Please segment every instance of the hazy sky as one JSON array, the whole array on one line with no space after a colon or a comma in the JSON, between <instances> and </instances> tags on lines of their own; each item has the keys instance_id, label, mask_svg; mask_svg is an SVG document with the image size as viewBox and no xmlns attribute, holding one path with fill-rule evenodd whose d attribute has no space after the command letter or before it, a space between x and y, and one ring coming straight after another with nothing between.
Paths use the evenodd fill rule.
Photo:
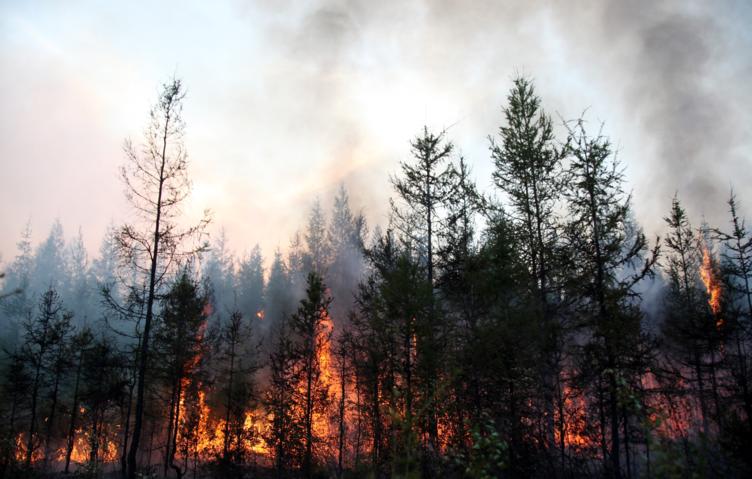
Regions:
<instances>
[{"instance_id":1,"label":"hazy sky","mask_svg":"<svg viewBox=\"0 0 752 479\"><path fill-rule=\"evenodd\" d=\"M60 219L70 237L81 227L89 250L94 254L108 223L120 224L128 215L116 168L125 161L121 146L126 136L138 141L161 84L176 74L188 87L184 113L194 189L188 215L211 208L216 228L224 226L232 249L241 254L258 241L268 257L276 246L285 247L316 195L327 204L339 182L348 186L355 209L363 209L372 224L384 221L390 193L388 178L409 155L409 141L425 124L436 129L449 127L449 136L472 166L481 188L491 189L488 135L496 133L511 80L517 73L532 76L545 107L555 117L574 118L585 110L594 130L601 121L618 149L633 191L637 217L650 232L657 233L676 190L694 218L722 222L728 190L733 184L752 223L752 2L603 2L387 1L106 1L1 1L0 8L0 249L4 261L11 261L20 232L30 219L36 242L46 235L55 217Z\"/></svg>"}]
</instances>

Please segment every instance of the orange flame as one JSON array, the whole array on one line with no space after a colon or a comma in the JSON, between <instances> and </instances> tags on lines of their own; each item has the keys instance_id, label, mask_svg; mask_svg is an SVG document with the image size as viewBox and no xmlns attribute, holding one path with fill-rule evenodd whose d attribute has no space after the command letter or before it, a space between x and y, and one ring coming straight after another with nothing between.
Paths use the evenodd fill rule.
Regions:
<instances>
[{"instance_id":1,"label":"orange flame","mask_svg":"<svg viewBox=\"0 0 752 479\"><path fill-rule=\"evenodd\" d=\"M323 310L324 316L321 322L321 327L317 335L316 344L318 345L317 358L321 372L320 379L322 385L326 390L331 391L334 385L334 378L336 373L331 355L331 336L333 329L333 323L327 312ZM322 438L328 438L331 429L328 415L324 413L314 411L313 418L313 428L315 436ZM302 380L298 390L305 393L305 384Z\"/></svg>"},{"instance_id":2,"label":"orange flame","mask_svg":"<svg viewBox=\"0 0 752 479\"><path fill-rule=\"evenodd\" d=\"M708 303L712 313L717 318L716 325L719 328L723 326L724 322L722 318L718 318L721 308L720 302L722 290L712 255L707 247L703 247L703 256L702 265L700 271L700 276L703 283L709 296Z\"/></svg>"},{"instance_id":3,"label":"orange flame","mask_svg":"<svg viewBox=\"0 0 752 479\"><path fill-rule=\"evenodd\" d=\"M563 431L563 442L565 447L573 449L581 449L589 447L593 445L592 439L588 436L587 431L586 411L587 405L584 396L575 391L568 385L564 385L562 392L562 406L561 411L555 411L555 422L561 425L554 430L554 440L558 443L562 442L561 435Z\"/></svg>"},{"instance_id":4,"label":"orange flame","mask_svg":"<svg viewBox=\"0 0 752 479\"><path fill-rule=\"evenodd\" d=\"M212 386L186 376L182 381L177 407L178 421L176 434L175 457L188 464L189 459L202 462L212 460L221 455L224 448L226 429L226 420L223 413L213 410L209 400L212 393ZM92 446L98 444L97 462L110 463L118 460L119 426L104 426L95 438L90 430L81 425L74 433L71 463L83 464L90 462ZM317 359L320 370L319 382L330 392L328 405L339 404L342 395L340 382L342 378L335 359L331 341L334 325L331 317L324 311L319 330L316 335ZM241 448L248 454L262 460L270 460L274 453L265 440L272 425L270 415L260 405L245 412L241 427L242 433L233 430L232 434L243 438ZM313 411L313 431L323 454L334 454L339 433L333 413L333 406L328 406ZM15 456L17 461L24 461L26 440L22 432L15 437ZM194 371L199 365L202 358L200 353L188 359L184 369L187 373ZM345 403L353 403L355 393L354 384L346 384ZM64 463L67 446L63 446L53 452L55 461ZM33 463L43 459L43 448L36 448L32 458ZM354 420L352 411L345 408L346 425ZM211 314L212 308L210 303L206 303L202 314ZM205 324L198 332L199 340L203 339ZM255 313L259 319L264 319L264 310ZM86 408L80 407L81 414L86 414ZM298 392L306 386L301 382ZM345 448L352 447L346 443Z\"/></svg>"}]
</instances>

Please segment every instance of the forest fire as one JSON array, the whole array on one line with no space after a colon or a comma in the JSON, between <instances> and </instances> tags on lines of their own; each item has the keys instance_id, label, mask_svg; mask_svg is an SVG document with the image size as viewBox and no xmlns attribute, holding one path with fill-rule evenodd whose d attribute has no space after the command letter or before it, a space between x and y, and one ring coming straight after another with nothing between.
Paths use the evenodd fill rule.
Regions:
<instances>
[{"instance_id":1,"label":"forest fire","mask_svg":"<svg viewBox=\"0 0 752 479\"><path fill-rule=\"evenodd\" d=\"M320 381L323 389L327 395L331 394L334 390L334 384L336 373L332 359L331 341L334 325L331 318L326 310L321 311L322 318L316 339L317 348L316 357L320 372ZM320 412L314 411L313 418L313 427L316 437L329 437L330 433L330 422L328 414ZM298 388L301 394L305 395L306 385L302 381Z\"/></svg>"},{"instance_id":2,"label":"forest fire","mask_svg":"<svg viewBox=\"0 0 752 479\"><path fill-rule=\"evenodd\" d=\"M101 463L114 463L118 458L117 439L104 433L98 437L92 436L91 432L79 427L74 433L71 445L70 462L76 464L81 464L95 461ZM26 460L27 442L27 434L20 433L15 436L15 460L22 463ZM67 449L65 446L52 451L48 462L61 464L66 461ZM33 465L45 461L45 453L42 447L35 448L30 460ZM93 447L96 448L96 455L92 456ZM33 443L39 443L40 439L36 438Z\"/></svg>"},{"instance_id":3,"label":"forest fire","mask_svg":"<svg viewBox=\"0 0 752 479\"><path fill-rule=\"evenodd\" d=\"M195 405L195 413L198 414L196 429L190 430L183 428L179 430L177 443L184 445L179 450L178 456L185 460L198 460L202 462L209 461L223 453L226 437L228 432L227 421L223 418L218 418L207 403L205 390L200 386L198 392L198 401ZM259 410L245 412L242 430L238 436L247 440L240 445L247 453L266 456L269 452L262 439L260 433L266 425L263 420L264 414ZM228 437L227 441L232 441L232 437Z\"/></svg>"},{"instance_id":4,"label":"forest fire","mask_svg":"<svg viewBox=\"0 0 752 479\"><path fill-rule=\"evenodd\" d=\"M562 392L561 407L556 411L555 422L560 425L555 431L555 440L557 444L563 444L565 448L577 449L590 447L594 444L587 432L587 405L584 397L576 392L570 386L565 385ZM563 442L562 439L562 430L563 432Z\"/></svg>"},{"instance_id":5,"label":"forest fire","mask_svg":"<svg viewBox=\"0 0 752 479\"><path fill-rule=\"evenodd\" d=\"M0 479L44 477L207 479L362 477L382 478L603 477L616 478L713 476L747 477L745 445L752 442L751 337L744 327L752 313L752 240L730 199L733 234L707 226L699 236L676 197L665 221L669 232L653 243L636 223L611 142L601 133L587 135L585 119L562 124L568 135L562 139L528 78L515 78L498 136L490 139L499 204L475 188L468 165L456 153L447 129L435 134L426 126L410 145L412 158L398 163L388 229L372 228L351 205L342 185L328 214L316 201L305 225L286 249L265 258L259 245L241 258L228 250L223 236L204 241L208 219L185 226L180 203L190 191L182 116L185 93L178 78L166 84L151 114L142 146L126 143L126 166L120 169L137 219L110 232L97 258L89 262L83 240L69 246L57 228L35 249L26 233L0 287L0 352Z\"/></svg>"},{"instance_id":6,"label":"forest fire","mask_svg":"<svg viewBox=\"0 0 752 479\"><path fill-rule=\"evenodd\" d=\"M244 413L241 424L228 425L227 418L211 409L206 398L213 393L206 385L200 382L196 383L197 396L192 402L187 396L192 389L190 381L184 378L182 385L177 415L176 457L185 462L192 461L207 462L217 457L221 457L228 447L234 450L242 450L244 454L268 461L272 458L272 451L265 439L269 433L272 423L269 413L260 405ZM320 371L319 380L323 388L333 398L336 393L337 371L332 357L331 342L334 324L327 311L321 310L322 318L316 338L316 361ZM318 438L330 438L333 432L329 411L325 409L316 409L312 416L312 425L314 436ZM302 379L297 388L297 393L303 397L306 392L306 383ZM200 361L200 357L196 355L190 362L190 368L196 367ZM192 414L197 415L191 423L196 425L191 430L187 418ZM264 310L257 312L256 317L263 318ZM324 444L325 448L333 449L333 446Z\"/></svg>"}]
</instances>

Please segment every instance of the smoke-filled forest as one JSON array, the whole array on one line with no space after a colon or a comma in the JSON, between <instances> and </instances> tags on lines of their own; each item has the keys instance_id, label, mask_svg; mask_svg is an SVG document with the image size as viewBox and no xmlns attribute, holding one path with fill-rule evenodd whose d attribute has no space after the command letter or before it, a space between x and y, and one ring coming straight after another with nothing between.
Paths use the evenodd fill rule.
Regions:
<instances>
[{"instance_id":1,"label":"smoke-filled forest","mask_svg":"<svg viewBox=\"0 0 752 479\"><path fill-rule=\"evenodd\" d=\"M29 1L2 0L0 15L0 479L575 479L752 478L752 148L752 2L741 0L527 0L407 0Z\"/></svg>"},{"instance_id":2,"label":"smoke-filled forest","mask_svg":"<svg viewBox=\"0 0 752 479\"><path fill-rule=\"evenodd\" d=\"M350 201L345 187L323 202L312 198L306 220L283 253L255 248L242 258L228 252L225 235L207 235L210 216L191 223L181 217L181 206L192 190L185 141L185 87L179 78L164 83L145 122L144 136L126 142L119 175L131 210L129 221L111 226L98 251L87 251L81 236L68 237L57 221L41 243L32 245L30 228L19 233L16 255L4 266L2 289L2 394L0 398L0 476L4 478L68 475L75 477L468 477L744 477L752 472L752 235L730 190L725 220L716 224L692 224L678 194L656 214L665 221L661 238L647 238L634 217L623 167L601 125L585 117L554 121L530 77L519 76L501 103L498 131L489 132L487 148L494 165L492 194L481 194L471 178L469 163L457 151L449 131L417 126L405 160L392 175L389 223L371 227Z\"/></svg>"}]
</instances>

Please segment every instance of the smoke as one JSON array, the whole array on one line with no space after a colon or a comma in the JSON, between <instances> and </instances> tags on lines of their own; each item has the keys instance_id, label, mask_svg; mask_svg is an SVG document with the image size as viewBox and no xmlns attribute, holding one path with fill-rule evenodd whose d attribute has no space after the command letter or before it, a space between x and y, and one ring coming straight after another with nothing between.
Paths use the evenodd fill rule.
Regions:
<instances>
[{"instance_id":1,"label":"smoke","mask_svg":"<svg viewBox=\"0 0 752 479\"><path fill-rule=\"evenodd\" d=\"M635 200L637 219L651 233L663 232L662 219L676 191L697 223L702 214L712 225L725 225L728 188L736 185L743 213L751 214L752 198L743 190L750 180L752 45L752 6L745 2L647 1L510 2L322 0L305 2L268 1L232 2L216 5L165 5L154 11L151 5L57 9L51 5L32 12L13 5L4 6L6 34L0 38L0 64L15 75L0 82L0 145L7 187L0 190L0 219L10 232L19 231L31 214L37 224L49 224L56 215L65 224L80 224L91 239L124 210L115 171L123 159L119 149L124 136L137 138L156 84L176 72L190 88L185 112L196 198L187 212L212 208L216 223L225 226L232 250L240 251L258 241L267 253L285 244L302 221L313 196L328 197L344 182L354 205L362 205L371 225L385 224L390 193L388 178L409 155L409 140L426 124L434 130L449 128L448 136L471 165L481 189L492 189L487 136L496 133L503 119L501 110L515 74L532 76L545 108L554 117L574 118L587 108L591 122L602 122L619 150ZM135 28L175 11L180 15L163 28ZM7 234L0 245L4 258L13 258L15 238ZM35 180L27 171L53 168L55 174ZM88 198L93 195L84 185L96 185L94 210ZM94 43L73 32L92 32ZM64 112L53 122L46 110ZM68 107L73 104L94 104L86 109ZM60 27L59 16L64 13L67 27Z\"/></svg>"},{"instance_id":2,"label":"smoke","mask_svg":"<svg viewBox=\"0 0 752 479\"><path fill-rule=\"evenodd\" d=\"M643 2L638 6L633 3L611 2L603 13L604 31L617 38L627 37L635 60L631 72L624 72L629 78L625 98L637 121L642 123L641 131L645 140L655 144L651 159L647 161L646 187L641 189L644 199L662 211L667 210L671 196L675 190L692 213L704 215L712 221L725 223L726 205L730 184L742 189L752 178L752 159L749 155L750 113L743 105L751 100L745 86L749 84L752 61L750 37L741 33L728 17L739 15L749 21L752 9L740 3L728 2L700 3L696 2L667 4L658 2ZM752 198L743 198L747 205L752 204Z\"/></svg>"},{"instance_id":3,"label":"smoke","mask_svg":"<svg viewBox=\"0 0 752 479\"><path fill-rule=\"evenodd\" d=\"M436 129L459 123L449 134L473 164L482 187L488 187L490 168L485 137L495 132L502 119L500 113L511 78L518 73L534 78L547 110L571 119L587 108L594 121L606 121L606 131L618 146L634 192L640 221L652 233L662 232L662 217L676 191L694 216L720 225L726 222L726 201L731 184L741 190L752 178L749 155L751 115L747 106L752 98L745 88L752 79L752 38L745 27L752 18L752 8L741 2L610 2L582 1L567 5L533 1L511 6L506 2L465 2L448 0L435 2L345 2L333 0L309 3L300 10L287 10L284 14L295 19L274 38L297 71L296 88L307 91L305 111L313 111L327 126L313 126L336 160L325 163L327 172L349 172L341 178L370 207L385 203L384 185L361 179L365 176L385 180L384 170L406 156L408 140L425 122ZM399 84L418 77L414 95L421 99L394 106L393 119L402 128L386 143L369 120L376 113L360 109L358 97L375 94L365 77L372 73L383 81L395 80L395 96ZM377 164L379 168L351 168L356 157L367 158L360 166ZM743 205L752 205L752 198L742 197ZM411 123L400 122L401 115L410 118Z\"/></svg>"}]
</instances>

